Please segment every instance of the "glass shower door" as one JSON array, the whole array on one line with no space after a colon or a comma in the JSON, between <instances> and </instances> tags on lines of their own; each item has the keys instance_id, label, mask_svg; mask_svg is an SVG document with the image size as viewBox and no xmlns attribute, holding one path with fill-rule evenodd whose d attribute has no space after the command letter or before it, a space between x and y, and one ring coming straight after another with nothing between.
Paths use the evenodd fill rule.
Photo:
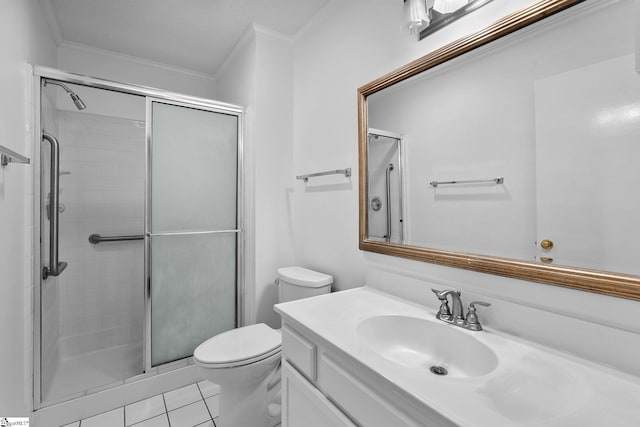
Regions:
<instances>
[{"instance_id":1,"label":"glass shower door","mask_svg":"<svg viewBox=\"0 0 640 427\"><path fill-rule=\"evenodd\" d=\"M90 235L112 236L141 235L144 227L145 177L145 137L144 126L146 102L144 97L74 84L66 81L62 84L86 101L85 108L79 111L67 95L54 81L41 82L39 95L41 137L39 143L40 194L34 204L39 212L39 260L36 271L40 280L35 299L39 318L34 319L35 339L34 394L36 407L48 406L122 385L125 380L144 374L143 344L144 328L144 247L141 241L91 241ZM52 160L52 148L59 154L59 164Z\"/></svg>"},{"instance_id":2,"label":"glass shower door","mask_svg":"<svg viewBox=\"0 0 640 427\"><path fill-rule=\"evenodd\" d=\"M397 243L404 243L403 189L402 191L403 178L401 147L401 137L381 130L369 129L367 146L368 170L368 239Z\"/></svg>"},{"instance_id":3,"label":"glass shower door","mask_svg":"<svg viewBox=\"0 0 640 427\"><path fill-rule=\"evenodd\" d=\"M147 237L150 310L150 340L147 360L148 368L191 356L198 345L210 337L237 326L237 305L238 187L239 119L236 115L189 105L149 99L148 111L150 124L149 153L148 158L151 187L148 192L148 205L149 213L145 233Z\"/></svg>"}]
</instances>

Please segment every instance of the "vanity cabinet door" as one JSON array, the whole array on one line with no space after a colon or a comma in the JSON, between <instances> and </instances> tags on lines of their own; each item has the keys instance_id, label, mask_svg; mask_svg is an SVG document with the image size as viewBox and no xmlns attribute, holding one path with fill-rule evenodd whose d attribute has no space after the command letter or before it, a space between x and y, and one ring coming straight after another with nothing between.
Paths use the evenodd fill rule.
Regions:
<instances>
[{"instance_id":1,"label":"vanity cabinet door","mask_svg":"<svg viewBox=\"0 0 640 427\"><path fill-rule=\"evenodd\" d=\"M288 362L284 362L282 373L282 400L283 404L282 421L282 427L357 427L336 407L292 366Z\"/></svg>"},{"instance_id":2,"label":"vanity cabinet door","mask_svg":"<svg viewBox=\"0 0 640 427\"><path fill-rule=\"evenodd\" d=\"M433 425L446 425L433 423L428 417L420 417L419 421L409 416L407 407L401 409L398 402L391 403L389 393L385 394L385 390L378 385L366 384L359 375L355 375L347 363L341 363L326 353L321 352L317 368L318 374L317 385L326 395L339 404L346 414L361 426L368 427L427 427Z\"/></svg>"}]
</instances>

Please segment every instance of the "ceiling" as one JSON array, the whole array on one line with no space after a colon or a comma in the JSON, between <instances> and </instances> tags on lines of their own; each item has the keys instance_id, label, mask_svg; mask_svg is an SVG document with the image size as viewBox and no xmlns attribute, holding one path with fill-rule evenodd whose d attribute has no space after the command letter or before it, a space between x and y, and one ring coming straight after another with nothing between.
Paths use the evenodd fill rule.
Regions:
<instances>
[{"instance_id":1,"label":"ceiling","mask_svg":"<svg viewBox=\"0 0 640 427\"><path fill-rule=\"evenodd\" d=\"M41 0L50 26L58 44L82 45L145 59L210 75L214 75L237 43L252 23L285 36L293 37L329 0Z\"/></svg>"}]
</instances>

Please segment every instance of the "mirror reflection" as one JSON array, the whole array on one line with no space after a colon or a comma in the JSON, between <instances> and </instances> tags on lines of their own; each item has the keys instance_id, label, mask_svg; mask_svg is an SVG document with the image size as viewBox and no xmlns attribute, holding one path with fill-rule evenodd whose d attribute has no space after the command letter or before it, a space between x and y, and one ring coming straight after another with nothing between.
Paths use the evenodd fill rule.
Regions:
<instances>
[{"instance_id":1,"label":"mirror reflection","mask_svg":"<svg viewBox=\"0 0 640 427\"><path fill-rule=\"evenodd\" d=\"M621 1L588 1L519 31L368 96L367 193L368 241L387 241L442 250L494 256L548 264L640 275L640 228L639 213L640 155L640 65L635 0ZM382 131L378 142L389 139L385 149L375 145L373 129ZM384 199L388 193L397 192L396 201ZM378 211L373 201L376 196L381 199Z\"/></svg>"},{"instance_id":2,"label":"mirror reflection","mask_svg":"<svg viewBox=\"0 0 640 427\"><path fill-rule=\"evenodd\" d=\"M403 204L404 200L403 185L402 136L397 134L377 129L369 129L367 140L367 162L369 166L368 188L369 200L368 222L369 226L369 238L376 241L399 243L404 243L404 231Z\"/></svg>"}]
</instances>

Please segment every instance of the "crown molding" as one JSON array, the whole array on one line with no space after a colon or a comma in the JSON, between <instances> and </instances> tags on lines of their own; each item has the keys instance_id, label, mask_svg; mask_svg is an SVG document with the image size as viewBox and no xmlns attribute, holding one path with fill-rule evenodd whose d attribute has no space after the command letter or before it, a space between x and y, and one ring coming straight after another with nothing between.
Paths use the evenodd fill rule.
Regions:
<instances>
[{"instance_id":1,"label":"crown molding","mask_svg":"<svg viewBox=\"0 0 640 427\"><path fill-rule=\"evenodd\" d=\"M295 42L312 34L321 26L325 23L328 18L337 14L345 7L346 3L344 0L329 0L312 16L305 25L304 25L293 35L292 40Z\"/></svg>"},{"instance_id":2,"label":"crown molding","mask_svg":"<svg viewBox=\"0 0 640 427\"><path fill-rule=\"evenodd\" d=\"M59 47L64 41L57 18L55 13L53 7L51 0L40 0L40 4L46 21L50 30L52 36L57 47Z\"/></svg>"},{"instance_id":3,"label":"crown molding","mask_svg":"<svg viewBox=\"0 0 640 427\"><path fill-rule=\"evenodd\" d=\"M282 42L292 45L294 41L293 38L284 34L255 23L251 23L236 43L214 75L217 79L225 71L244 48L251 42L259 38L269 39L273 41Z\"/></svg>"},{"instance_id":4,"label":"crown molding","mask_svg":"<svg viewBox=\"0 0 640 427\"><path fill-rule=\"evenodd\" d=\"M238 40L229 53L223 62L214 73L216 80L222 74L223 74L233 61L247 45L256 39L257 35L256 26L252 22L247 28L242 35Z\"/></svg>"},{"instance_id":5,"label":"crown molding","mask_svg":"<svg viewBox=\"0 0 640 427\"><path fill-rule=\"evenodd\" d=\"M293 43L293 37L287 36L287 35L255 23L254 22L253 26L256 36L264 37L276 41L283 42L291 44Z\"/></svg>"},{"instance_id":6,"label":"crown molding","mask_svg":"<svg viewBox=\"0 0 640 427\"><path fill-rule=\"evenodd\" d=\"M202 79L211 80L216 80L214 75L187 68L177 66L160 62L121 53L105 49L90 46L73 42L63 41L59 47L77 51L105 56L124 61L131 62L146 66L163 69L169 71L183 74Z\"/></svg>"}]
</instances>

